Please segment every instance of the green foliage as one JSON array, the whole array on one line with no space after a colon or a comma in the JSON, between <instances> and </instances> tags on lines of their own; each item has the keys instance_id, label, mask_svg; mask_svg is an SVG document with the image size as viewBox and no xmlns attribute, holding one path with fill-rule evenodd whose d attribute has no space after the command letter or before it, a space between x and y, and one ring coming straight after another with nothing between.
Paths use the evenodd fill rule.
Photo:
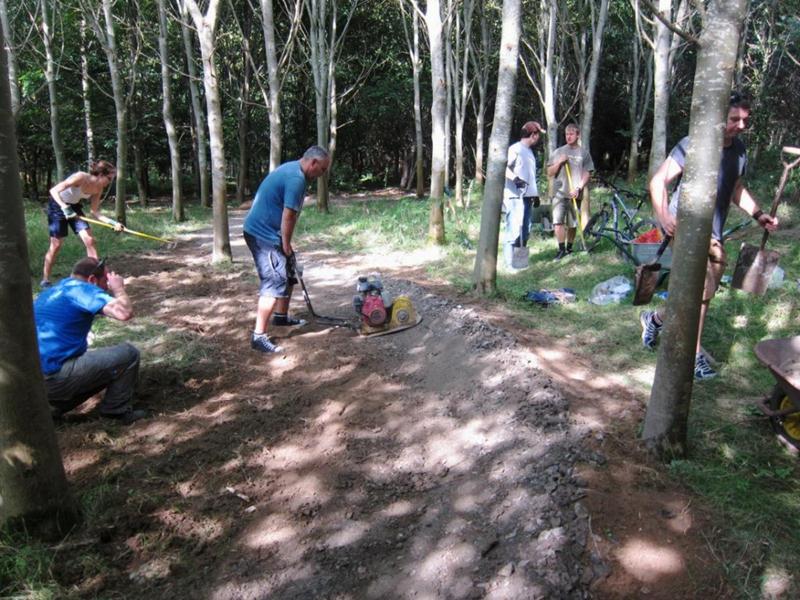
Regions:
<instances>
[{"instance_id":1,"label":"green foliage","mask_svg":"<svg viewBox=\"0 0 800 600\"><path fill-rule=\"evenodd\" d=\"M11 534L7 532L0 532L0 597L7 598L24 598L32 600L51 600L59 597L58 586L53 583L52 572L55 556L51 549L41 543L29 538L23 534Z\"/></svg>"}]
</instances>

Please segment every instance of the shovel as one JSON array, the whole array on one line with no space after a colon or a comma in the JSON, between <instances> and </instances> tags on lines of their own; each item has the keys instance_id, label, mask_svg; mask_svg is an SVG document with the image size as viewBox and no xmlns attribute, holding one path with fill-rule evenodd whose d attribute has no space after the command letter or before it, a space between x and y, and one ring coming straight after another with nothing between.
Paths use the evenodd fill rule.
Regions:
<instances>
[{"instance_id":1,"label":"shovel","mask_svg":"<svg viewBox=\"0 0 800 600\"><path fill-rule=\"evenodd\" d=\"M665 236L661 244L653 261L647 264L636 266L633 305L642 305L647 304L651 301L658 283L661 269L660 258L668 246L671 240L671 236Z\"/></svg>"},{"instance_id":2,"label":"shovel","mask_svg":"<svg viewBox=\"0 0 800 600\"><path fill-rule=\"evenodd\" d=\"M760 246L756 246L749 244L742 244L731 282L732 287L741 290L758 295L763 295L766 291L779 260L780 256L775 250L765 250L765 246L770 233L765 229ZM782 160L783 170L770 212L770 216L775 216L790 171L800 163L800 158L796 158L793 162ZM795 156L800 156L800 148L786 146L781 149L783 153Z\"/></svg>"}]
</instances>

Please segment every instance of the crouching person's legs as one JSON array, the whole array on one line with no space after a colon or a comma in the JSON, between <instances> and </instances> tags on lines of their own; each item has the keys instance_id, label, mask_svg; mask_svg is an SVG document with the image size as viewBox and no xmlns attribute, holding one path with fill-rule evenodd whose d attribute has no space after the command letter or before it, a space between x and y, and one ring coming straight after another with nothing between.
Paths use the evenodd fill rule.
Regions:
<instances>
[{"instance_id":1,"label":"crouching person's legs","mask_svg":"<svg viewBox=\"0 0 800 600\"><path fill-rule=\"evenodd\" d=\"M106 393L100 405L100 413L106 416L121 417L131 414L131 403L138 379L139 361L139 351L129 343L123 343L112 347L89 351L80 356L65 362L58 373L48 376L45 380L48 396L54 415L59 416L73 409L104 389Z\"/></svg>"}]
</instances>

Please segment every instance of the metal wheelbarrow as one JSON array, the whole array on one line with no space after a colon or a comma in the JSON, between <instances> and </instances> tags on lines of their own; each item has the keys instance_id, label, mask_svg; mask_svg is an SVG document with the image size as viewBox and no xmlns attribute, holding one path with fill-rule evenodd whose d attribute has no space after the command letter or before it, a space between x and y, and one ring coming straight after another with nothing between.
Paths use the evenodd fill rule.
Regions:
<instances>
[{"instance_id":1,"label":"metal wheelbarrow","mask_svg":"<svg viewBox=\"0 0 800 600\"><path fill-rule=\"evenodd\" d=\"M772 373L777 382L770 395L756 406L770 419L773 429L784 441L800 450L800 335L789 338L765 340L756 344L754 350L757 357Z\"/></svg>"}]
</instances>

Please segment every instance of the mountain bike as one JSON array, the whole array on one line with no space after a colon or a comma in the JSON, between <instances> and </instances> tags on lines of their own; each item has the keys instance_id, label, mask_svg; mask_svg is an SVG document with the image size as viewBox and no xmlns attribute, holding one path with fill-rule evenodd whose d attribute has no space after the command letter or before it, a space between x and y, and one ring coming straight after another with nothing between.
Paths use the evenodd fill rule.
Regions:
<instances>
[{"instance_id":1,"label":"mountain bike","mask_svg":"<svg viewBox=\"0 0 800 600\"><path fill-rule=\"evenodd\" d=\"M600 183L609 188L612 193L611 199L604 201L600 208L593 214L584 228L584 236L586 251L590 252L596 248L603 239L608 239L617 247L618 251L636 264L637 262L631 252L630 243L640 235L656 227L656 222L650 217L641 217L642 207L648 200L647 193L635 192L621 188L610 182L600 179Z\"/></svg>"}]
</instances>

